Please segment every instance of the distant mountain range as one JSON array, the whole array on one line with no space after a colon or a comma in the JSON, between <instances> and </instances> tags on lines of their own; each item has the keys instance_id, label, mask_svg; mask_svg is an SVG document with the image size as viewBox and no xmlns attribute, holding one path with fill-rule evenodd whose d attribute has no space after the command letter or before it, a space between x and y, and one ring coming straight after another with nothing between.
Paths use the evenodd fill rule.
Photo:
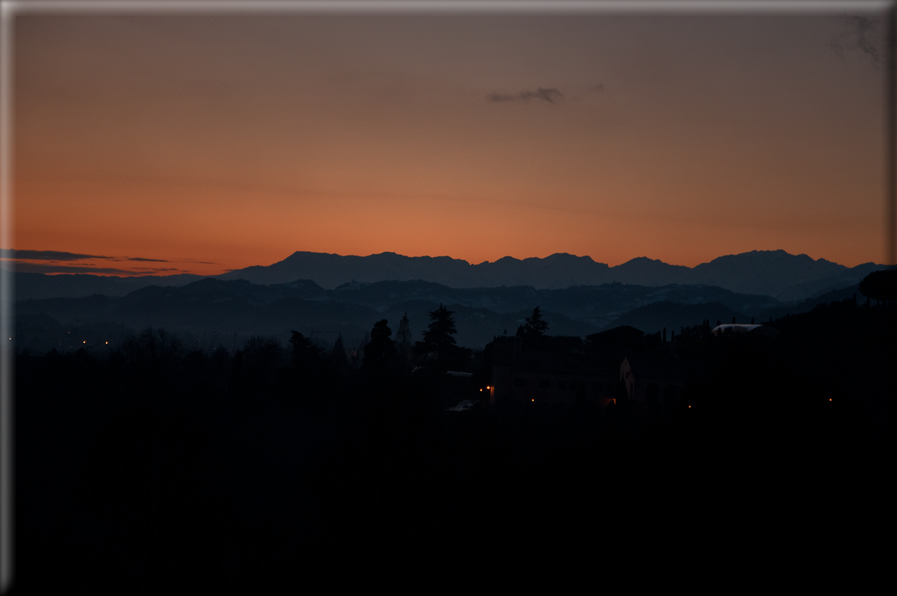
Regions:
<instances>
[{"instance_id":1,"label":"distant mountain range","mask_svg":"<svg viewBox=\"0 0 897 596\"><path fill-rule=\"evenodd\" d=\"M517 259L510 257L478 264L448 257L408 257L389 252L362 257L298 251L282 261L266 266L254 266L229 272L215 277L222 280L242 280L261 285L287 284L299 280L310 280L323 289L332 290L347 283L373 283L385 281L425 281L456 289L528 286L537 290L620 283L659 287L672 284L714 286L738 293L767 295L783 301L797 301L832 290L856 284L872 271L885 268L880 264L867 263L851 268L823 259L815 260L806 255L792 255L782 250L756 251L720 257L691 268L640 257L614 267L583 257L560 253L544 258ZM45 275L29 273L16 273L16 295L17 299L85 296L93 294L121 296L148 285L181 286L203 278L195 275L159 277L149 276L126 278L85 275Z\"/></svg>"},{"instance_id":2,"label":"distant mountain range","mask_svg":"<svg viewBox=\"0 0 897 596\"><path fill-rule=\"evenodd\" d=\"M720 257L692 268L666 264L661 261L640 257L614 267L583 257L560 253L544 258L517 259L510 257L474 265L462 260L445 257L408 257L389 252L364 257L305 252L297 252L284 260L269 266L254 266L220 275L219 279L242 279L258 284L278 284L300 279L312 280L330 290L349 281L363 282L425 280L456 288L515 286L531 286L537 289L558 289L581 285L599 285L616 282L649 286L676 284L694 284L718 286L735 292L773 295L787 294L789 299L799 299L838 284L847 285L858 282L870 272L883 267L870 262L851 268L823 259L815 260L806 255L792 255L782 250L758 251Z\"/></svg>"},{"instance_id":3,"label":"distant mountain range","mask_svg":"<svg viewBox=\"0 0 897 596\"><path fill-rule=\"evenodd\" d=\"M51 275L27 272L15 272L14 279L16 300L83 297L98 294L113 297L119 297L148 286L182 286L203 279L203 276L187 274L166 276L137 276L133 277L103 276L84 274L69 274Z\"/></svg>"},{"instance_id":4,"label":"distant mountain range","mask_svg":"<svg viewBox=\"0 0 897 596\"><path fill-rule=\"evenodd\" d=\"M558 254L542 259L505 259L477 265L446 257L406 257L390 253L359 257L300 252L268 267L251 267L211 278L191 275L123 278L80 275L15 274L17 343L37 349L88 346L149 326L162 327L181 334L191 346L207 348L238 346L252 335L276 336L285 342L294 329L330 345L341 333L349 346L360 341L378 319L387 319L394 332L403 314L407 312L416 340L429 325L429 313L444 303L455 313L459 344L479 348L498 335L513 334L537 305L542 309L552 335L584 335L626 324L648 333L699 324L703 321L746 322L810 310L818 303L851 298L865 274L884 267L870 263L851 268L820 259L774 251L725 256L690 269L640 257L614 268L585 257Z\"/></svg>"}]
</instances>

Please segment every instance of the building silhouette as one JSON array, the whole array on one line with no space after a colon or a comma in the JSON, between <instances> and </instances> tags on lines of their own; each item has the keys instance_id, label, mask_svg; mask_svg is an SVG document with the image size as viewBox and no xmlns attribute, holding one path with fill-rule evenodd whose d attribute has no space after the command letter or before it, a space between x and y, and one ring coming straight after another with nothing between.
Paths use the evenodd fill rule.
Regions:
<instances>
[{"instance_id":1,"label":"building silhouette","mask_svg":"<svg viewBox=\"0 0 897 596\"><path fill-rule=\"evenodd\" d=\"M580 403L596 405L603 408L624 398L649 407L672 407L677 405L688 380L701 372L694 360L681 357L659 346L654 346L651 337L632 327L624 326L586 337L547 336L530 345L520 337L499 337L494 340L492 378L489 388L489 402L493 405L508 402L548 404L567 404Z\"/></svg>"}]
</instances>

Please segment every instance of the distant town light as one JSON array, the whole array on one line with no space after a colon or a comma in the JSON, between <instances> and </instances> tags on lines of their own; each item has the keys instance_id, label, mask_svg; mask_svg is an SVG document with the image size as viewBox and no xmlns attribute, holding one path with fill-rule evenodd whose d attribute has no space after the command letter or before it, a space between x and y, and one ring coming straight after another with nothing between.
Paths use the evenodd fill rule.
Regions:
<instances>
[{"instance_id":1,"label":"distant town light","mask_svg":"<svg viewBox=\"0 0 897 596\"><path fill-rule=\"evenodd\" d=\"M530 400L532 401L533 402L534 402L534 398Z\"/></svg>"},{"instance_id":2,"label":"distant town light","mask_svg":"<svg viewBox=\"0 0 897 596\"><path fill-rule=\"evenodd\" d=\"M688 404L688 408L691 408L693 406L689 405Z\"/></svg>"},{"instance_id":3,"label":"distant town light","mask_svg":"<svg viewBox=\"0 0 897 596\"><path fill-rule=\"evenodd\" d=\"M86 344L86 340L85 339L82 343Z\"/></svg>"},{"instance_id":4,"label":"distant town light","mask_svg":"<svg viewBox=\"0 0 897 596\"><path fill-rule=\"evenodd\" d=\"M829 398L830 403L832 400L832 398Z\"/></svg>"},{"instance_id":5,"label":"distant town light","mask_svg":"<svg viewBox=\"0 0 897 596\"><path fill-rule=\"evenodd\" d=\"M108 343L110 342L106 341L105 344L108 345Z\"/></svg>"}]
</instances>

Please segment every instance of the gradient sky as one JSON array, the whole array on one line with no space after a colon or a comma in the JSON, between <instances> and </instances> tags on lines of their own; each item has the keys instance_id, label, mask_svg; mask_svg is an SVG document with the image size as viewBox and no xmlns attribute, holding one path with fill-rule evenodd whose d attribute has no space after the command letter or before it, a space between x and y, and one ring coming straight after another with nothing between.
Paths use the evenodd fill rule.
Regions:
<instances>
[{"instance_id":1,"label":"gradient sky","mask_svg":"<svg viewBox=\"0 0 897 596\"><path fill-rule=\"evenodd\" d=\"M15 20L15 246L18 250L67 252L109 258L56 261L59 265L111 270L213 273L282 260L296 250L364 255L388 251L409 255L447 255L477 263L509 255L521 258L567 252L615 265L640 255L690 267L728 253L780 249L849 265L884 260L884 70L874 57L882 29L875 19L867 31L836 15L565 15L74 15L22 15ZM50 258L31 262L54 266Z\"/></svg>"}]
</instances>

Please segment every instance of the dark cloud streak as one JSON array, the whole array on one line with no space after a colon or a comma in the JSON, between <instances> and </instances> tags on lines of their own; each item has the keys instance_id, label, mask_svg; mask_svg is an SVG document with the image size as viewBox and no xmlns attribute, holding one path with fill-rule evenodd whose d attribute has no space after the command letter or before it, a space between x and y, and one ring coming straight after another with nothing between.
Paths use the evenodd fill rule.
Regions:
<instances>
[{"instance_id":1,"label":"dark cloud streak","mask_svg":"<svg viewBox=\"0 0 897 596\"><path fill-rule=\"evenodd\" d=\"M128 270L124 270L112 268L102 268L82 266L55 265L31 263L18 262L16 263L5 263L5 268L11 269L17 272L51 274L57 273L70 274L84 273L98 275L96 274L117 275L139 275L143 273Z\"/></svg>"},{"instance_id":2,"label":"dark cloud streak","mask_svg":"<svg viewBox=\"0 0 897 596\"><path fill-rule=\"evenodd\" d=\"M881 28L881 20L873 17L861 15L849 15L841 18L845 29L842 33L830 41L829 46L836 54L842 57L848 52L856 50L869 56L876 65L883 63L883 51L881 47L883 39Z\"/></svg>"},{"instance_id":3,"label":"dark cloud streak","mask_svg":"<svg viewBox=\"0 0 897 596\"><path fill-rule=\"evenodd\" d=\"M72 261L88 259L112 259L114 257L82 254L58 251L40 251L30 250L0 249L0 257L10 259L38 260L47 261Z\"/></svg>"},{"instance_id":4,"label":"dark cloud streak","mask_svg":"<svg viewBox=\"0 0 897 596\"><path fill-rule=\"evenodd\" d=\"M0 258L5 259L10 259L18 261L47 261L51 262L70 261L77 261L97 259L107 259L117 262L128 261L169 263L169 260L137 257L117 257L83 254L58 251L23 250L9 249L0 249ZM85 267L94 266L90 263L83 263Z\"/></svg>"},{"instance_id":5,"label":"dark cloud streak","mask_svg":"<svg viewBox=\"0 0 897 596\"><path fill-rule=\"evenodd\" d=\"M516 94L500 93L494 92L487 95L486 100L492 102L496 103L522 101L528 101L533 99L555 104L563 100L564 95L558 88L545 88L539 87L535 90L527 90L521 91Z\"/></svg>"}]
</instances>

